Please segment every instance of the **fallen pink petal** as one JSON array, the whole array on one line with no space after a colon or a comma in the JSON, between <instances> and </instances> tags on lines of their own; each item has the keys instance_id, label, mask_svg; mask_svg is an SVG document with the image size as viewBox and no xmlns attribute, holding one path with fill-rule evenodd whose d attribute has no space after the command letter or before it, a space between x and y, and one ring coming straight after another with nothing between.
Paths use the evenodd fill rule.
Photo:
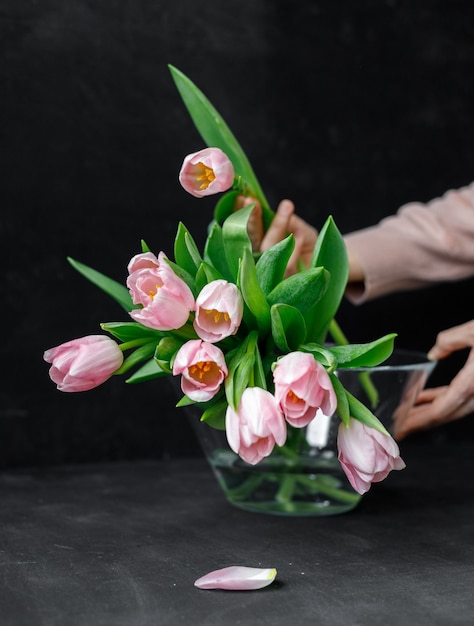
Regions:
<instances>
[{"instance_id":1,"label":"fallen pink petal","mask_svg":"<svg viewBox=\"0 0 474 626\"><path fill-rule=\"evenodd\" d=\"M263 588L271 584L275 579L278 571L274 568L258 568L242 566L231 566L210 572L194 582L195 586L201 589L245 590L255 590Z\"/></svg>"}]
</instances>

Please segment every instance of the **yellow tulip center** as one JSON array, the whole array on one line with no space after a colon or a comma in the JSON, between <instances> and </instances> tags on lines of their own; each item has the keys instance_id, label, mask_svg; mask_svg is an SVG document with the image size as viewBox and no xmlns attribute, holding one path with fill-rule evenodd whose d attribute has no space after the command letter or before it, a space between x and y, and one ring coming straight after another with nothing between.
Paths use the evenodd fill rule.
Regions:
<instances>
[{"instance_id":1,"label":"yellow tulip center","mask_svg":"<svg viewBox=\"0 0 474 626\"><path fill-rule=\"evenodd\" d=\"M198 162L197 165L200 168L201 172L196 178L197 181L201 182L200 187L198 187L202 190L207 189L208 186L214 181L216 177L213 169L207 166L203 162Z\"/></svg>"},{"instance_id":2,"label":"yellow tulip center","mask_svg":"<svg viewBox=\"0 0 474 626\"><path fill-rule=\"evenodd\" d=\"M216 363L212 361L205 361L201 362L198 362L190 366L188 370L190 376L196 380L200 382L205 383L215 380L215 379L219 372L219 369Z\"/></svg>"},{"instance_id":3,"label":"yellow tulip center","mask_svg":"<svg viewBox=\"0 0 474 626\"><path fill-rule=\"evenodd\" d=\"M290 390L287 395L288 400L292 402L292 403L296 403L300 401L301 399L291 390Z\"/></svg>"},{"instance_id":4,"label":"yellow tulip center","mask_svg":"<svg viewBox=\"0 0 474 626\"><path fill-rule=\"evenodd\" d=\"M153 300L157 293L159 289L160 289L162 285L156 284L155 287L155 291L150 290L148 294L151 299L152 300Z\"/></svg>"},{"instance_id":5,"label":"yellow tulip center","mask_svg":"<svg viewBox=\"0 0 474 626\"><path fill-rule=\"evenodd\" d=\"M205 314L211 316L213 316L213 320L216 325L220 323L221 321L228 322L229 322L230 318L229 314L226 312L221 312L217 310L213 309L209 310L204 309Z\"/></svg>"}]
</instances>

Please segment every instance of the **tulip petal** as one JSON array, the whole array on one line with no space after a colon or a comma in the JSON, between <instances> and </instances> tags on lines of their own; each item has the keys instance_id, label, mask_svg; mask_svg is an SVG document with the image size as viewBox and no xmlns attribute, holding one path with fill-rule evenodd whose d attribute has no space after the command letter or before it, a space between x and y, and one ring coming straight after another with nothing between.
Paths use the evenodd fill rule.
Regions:
<instances>
[{"instance_id":1,"label":"tulip petal","mask_svg":"<svg viewBox=\"0 0 474 626\"><path fill-rule=\"evenodd\" d=\"M258 568L242 566L231 566L213 571L201 577L195 581L194 585L201 589L247 590L254 590L263 588L271 584L274 580L278 571L274 568Z\"/></svg>"}]
</instances>

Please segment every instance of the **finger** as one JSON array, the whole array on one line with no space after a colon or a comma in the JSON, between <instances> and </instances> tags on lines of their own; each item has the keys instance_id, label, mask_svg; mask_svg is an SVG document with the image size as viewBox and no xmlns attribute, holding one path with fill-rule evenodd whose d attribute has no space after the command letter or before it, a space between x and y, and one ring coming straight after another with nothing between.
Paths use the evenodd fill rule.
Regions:
<instances>
[{"instance_id":1,"label":"finger","mask_svg":"<svg viewBox=\"0 0 474 626\"><path fill-rule=\"evenodd\" d=\"M264 235L264 230L262 218L262 209L260 204L256 203L254 208L250 214L247 223L247 230L252 246L252 250L255 252L260 250L261 245ZM247 205L251 204L249 201Z\"/></svg>"},{"instance_id":2,"label":"finger","mask_svg":"<svg viewBox=\"0 0 474 626\"><path fill-rule=\"evenodd\" d=\"M437 336L435 345L431 349L428 354L429 358L433 360L443 358L455 351L465 348L474 346L474 319L468 322L440 332Z\"/></svg>"},{"instance_id":3,"label":"finger","mask_svg":"<svg viewBox=\"0 0 474 626\"><path fill-rule=\"evenodd\" d=\"M415 432L433 427L437 424L437 416L436 411L433 410L433 403L426 403L424 404L413 407L405 417L398 422L393 424L392 431L393 436L397 441L401 441L409 435Z\"/></svg>"},{"instance_id":4,"label":"finger","mask_svg":"<svg viewBox=\"0 0 474 626\"><path fill-rule=\"evenodd\" d=\"M301 259L302 243L297 239L295 239L295 248L287 264L285 272L285 277L287 277L297 273L299 270L299 263Z\"/></svg>"},{"instance_id":5,"label":"finger","mask_svg":"<svg viewBox=\"0 0 474 626\"><path fill-rule=\"evenodd\" d=\"M295 208L293 203L289 200L282 200L278 206L276 213L261 243L261 250L263 251L271 247L283 239L288 235L290 220Z\"/></svg>"},{"instance_id":6,"label":"finger","mask_svg":"<svg viewBox=\"0 0 474 626\"><path fill-rule=\"evenodd\" d=\"M255 204L255 206L261 208L259 201L254 198L240 194L239 194L234 201L233 210L236 211L251 205L251 204Z\"/></svg>"},{"instance_id":7,"label":"finger","mask_svg":"<svg viewBox=\"0 0 474 626\"><path fill-rule=\"evenodd\" d=\"M394 412L392 416L392 430L394 431L399 430L409 415L410 411L412 411L414 407L431 402L437 397L443 393L446 393L447 387L441 387L437 388L430 388L419 393L414 402L408 401L401 403Z\"/></svg>"},{"instance_id":8,"label":"finger","mask_svg":"<svg viewBox=\"0 0 474 626\"><path fill-rule=\"evenodd\" d=\"M434 388L431 392L433 400L413 407L404 418L393 424L394 437L399 440L416 431L428 428L459 419L474 411L474 368L472 362L460 371L448 387Z\"/></svg>"},{"instance_id":9,"label":"finger","mask_svg":"<svg viewBox=\"0 0 474 626\"><path fill-rule=\"evenodd\" d=\"M428 429L456 419L455 415L456 411L459 407L457 404L453 405L446 397L448 392L441 389L439 394L435 395L433 401L415 405L410 409L408 413L399 420L393 424L393 435L399 441L403 439L414 432Z\"/></svg>"},{"instance_id":10,"label":"finger","mask_svg":"<svg viewBox=\"0 0 474 626\"><path fill-rule=\"evenodd\" d=\"M415 400L415 405L422 404L427 402L431 402L438 396L442 393L445 393L447 389L447 385L442 387L432 388L427 388L422 390L418 395Z\"/></svg>"}]
</instances>

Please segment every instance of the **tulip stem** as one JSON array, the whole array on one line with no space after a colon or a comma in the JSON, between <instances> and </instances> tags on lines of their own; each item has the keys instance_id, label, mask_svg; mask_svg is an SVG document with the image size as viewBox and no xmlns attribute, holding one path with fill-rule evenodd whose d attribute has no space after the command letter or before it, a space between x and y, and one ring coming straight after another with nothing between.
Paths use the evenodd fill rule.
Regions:
<instances>
[{"instance_id":1,"label":"tulip stem","mask_svg":"<svg viewBox=\"0 0 474 626\"><path fill-rule=\"evenodd\" d=\"M363 389L366 393L372 408L374 408L378 405L379 397L379 393L371 378L371 374L368 370L359 374L359 380Z\"/></svg>"},{"instance_id":2,"label":"tulip stem","mask_svg":"<svg viewBox=\"0 0 474 626\"><path fill-rule=\"evenodd\" d=\"M335 342L339 345L347 345L349 342L347 338L339 325L335 319L333 318L330 323L329 328L329 332Z\"/></svg>"},{"instance_id":3,"label":"tulip stem","mask_svg":"<svg viewBox=\"0 0 474 626\"><path fill-rule=\"evenodd\" d=\"M308 477L303 475L299 475L298 480L306 489L310 489L314 493L320 493L331 497L343 502L357 502L361 496L356 493L351 493L346 490L335 487L328 484L325 476L317 476Z\"/></svg>"},{"instance_id":4,"label":"tulip stem","mask_svg":"<svg viewBox=\"0 0 474 626\"><path fill-rule=\"evenodd\" d=\"M150 338L148 337L143 337L141 338L124 342L118 345L118 346L122 352L126 351L127 350L142 346L148 343L150 343Z\"/></svg>"},{"instance_id":5,"label":"tulip stem","mask_svg":"<svg viewBox=\"0 0 474 626\"><path fill-rule=\"evenodd\" d=\"M289 459L298 459L302 458L300 452L287 444L284 444L284 445L278 448L279 452L284 456Z\"/></svg>"},{"instance_id":6,"label":"tulip stem","mask_svg":"<svg viewBox=\"0 0 474 626\"><path fill-rule=\"evenodd\" d=\"M233 488L229 488L224 480L220 478L221 485L226 494L233 499L242 499L246 498L250 494L252 494L266 477L265 474L255 474L241 484L237 487Z\"/></svg>"},{"instance_id":7,"label":"tulip stem","mask_svg":"<svg viewBox=\"0 0 474 626\"><path fill-rule=\"evenodd\" d=\"M276 500L281 503L284 502L291 502L294 494L296 478L293 475L289 474L283 476L277 493L275 497Z\"/></svg>"}]
</instances>

